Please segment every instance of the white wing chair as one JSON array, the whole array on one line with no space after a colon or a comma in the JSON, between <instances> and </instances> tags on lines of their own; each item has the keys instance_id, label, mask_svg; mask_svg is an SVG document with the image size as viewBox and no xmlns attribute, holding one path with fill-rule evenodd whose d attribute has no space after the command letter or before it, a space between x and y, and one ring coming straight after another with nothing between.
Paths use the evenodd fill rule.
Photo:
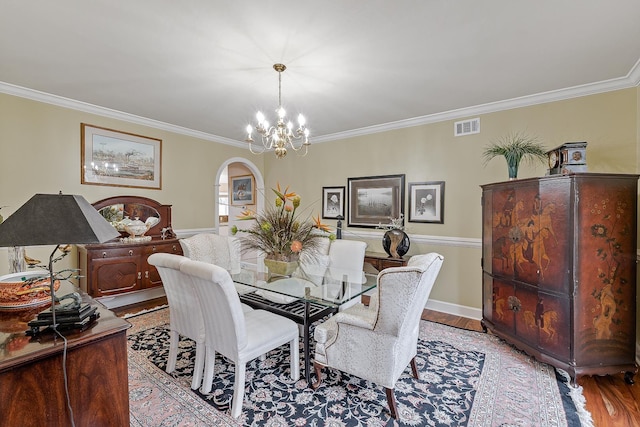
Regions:
<instances>
[{"instance_id":1,"label":"white wing chair","mask_svg":"<svg viewBox=\"0 0 640 427\"><path fill-rule=\"evenodd\" d=\"M230 236L222 236L211 233L200 233L184 239L179 240L185 256L193 260L205 262L217 265L234 274L241 272L241 246L240 242L237 238Z\"/></svg>"},{"instance_id":2,"label":"white wing chair","mask_svg":"<svg viewBox=\"0 0 640 427\"><path fill-rule=\"evenodd\" d=\"M235 419L241 414L244 397L246 363L251 360L271 350L288 343L290 347L290 373L292 379L296 380L300 377L299 360L298 327L292 320L263 310L254 310L244 313L239 298L229 273L222 268L213 264L190 260L181 264L180 270L190 278L198 297L205 325L206 364L202 392L207 393L211 391L215 362L215 353L218 352L235 363L235 378L231 414Z\"/></svg>"},{"instance_id":3,"label":"white wing chair","mask_svg":"<svg viewBox=\"0 0 640 427\"><path fill-rule=\"evenodd\" d=\"M391 416L396 419L397 413L393 389L397 380L410 362L414 377L419 378L415 361L421 315L443 262L443 256L436 253L413 255L406 267L387 268L378 274L377 293L372 296L369 307L358 304L333 316L315 329L314 336L316 343L314 365L318 381L313 385L314 390L321 384L322 367L334 368L375 383L385 388Z\"/></svg>"}]
</instances>

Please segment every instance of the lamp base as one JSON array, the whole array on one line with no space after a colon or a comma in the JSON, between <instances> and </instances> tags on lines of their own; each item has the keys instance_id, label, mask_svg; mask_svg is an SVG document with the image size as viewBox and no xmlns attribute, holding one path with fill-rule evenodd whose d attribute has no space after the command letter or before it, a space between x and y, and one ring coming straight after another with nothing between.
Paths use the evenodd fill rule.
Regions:
<instances>
[{"instance_id":1,"label":"lamp base","mask_svg":"<svg viewBox=\"0 0 640 427\"><path fill-rule=\"evenodd\" d=\"M64 307L55 309L55 320L56 322L55 329L59 331L70 330L82 331L88 328L93 322L99 318L99 314L96 307L86 303L74 308ZM42 333L41 327L50 327L54 326L52 309L50 308L39 313L37 318L27 323L32 328L25 333L32 336Z\"/></svg>"}]
</instances>

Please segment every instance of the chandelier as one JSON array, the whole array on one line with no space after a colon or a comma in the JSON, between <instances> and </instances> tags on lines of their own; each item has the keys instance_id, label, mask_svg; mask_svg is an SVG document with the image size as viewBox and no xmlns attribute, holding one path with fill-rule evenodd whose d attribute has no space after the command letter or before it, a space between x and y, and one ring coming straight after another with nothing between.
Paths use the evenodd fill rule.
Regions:
<instances>
[{"instance_id":1,"label":"chandelier","mask_svg":"<svg viewBox=\"0 0 640 427\"><path fill-rule=\"evenodd\" d=\"M310 143L308 137L310 132L305 126L306 121L301 113L298 117L298 125L297 129L293 130L294 124L290 121L286 122L286 112L282 106L281 97L281 78L282 72L286 70L286 65L277 63L272 66L278 73L278 107L276 111L278 118L275 126L270 126L261 112L256 113L257 124L254 130L259 134L263 148L258 147L258 151L254 151L254 140L252 136L253 128L250 124L246 127L247 137L245 141L249 143L250 151L254 154L260 154L267 150L273 149L277 158L282 158L286 156L288 148L303 153L299 155L303 156L307 154Z\"/></svg>"}]
</instances>

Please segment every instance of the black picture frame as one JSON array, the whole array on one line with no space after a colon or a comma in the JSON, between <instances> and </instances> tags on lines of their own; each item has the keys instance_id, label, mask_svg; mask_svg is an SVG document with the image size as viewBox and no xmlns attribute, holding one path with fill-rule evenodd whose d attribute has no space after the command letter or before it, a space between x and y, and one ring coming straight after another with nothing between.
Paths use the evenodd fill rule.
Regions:
<instances>
[{"instance_id":1,"label":"black picture frame","mask_svg":"<svg viewBox=\"0 0 640 427\"><path fill-rule=\"evenodd\" d=\"M408 222L433 223L444 224L444 201L445 181L431 181L429 182L423 182L409 183L409 209Z\"/></svg>"},{"instance_id":2,"label":"black picture frame","mask_svg":"<svg viewBox=\"0 0 640 427\"><path fill-rule=\"evenodd\" d=\"M327 219L337 219L340 215L343 219L345 216L345 187L343 186L332 187L323 187L322 194L322 218Z\"/></svg>"},{"instance_id":3,"label":"black picture frame","mask_svg":"<svg viewBox=\"0 0 640 427\"><path fill-rule=\"evenodd\" d=\"M398 218L404 214L405 180L405 174L390 175L348 178L348 191L349 211L347 225L353 227L375 228L381 224L388 224L391 218Z\"/></svg>"}]
</instances>

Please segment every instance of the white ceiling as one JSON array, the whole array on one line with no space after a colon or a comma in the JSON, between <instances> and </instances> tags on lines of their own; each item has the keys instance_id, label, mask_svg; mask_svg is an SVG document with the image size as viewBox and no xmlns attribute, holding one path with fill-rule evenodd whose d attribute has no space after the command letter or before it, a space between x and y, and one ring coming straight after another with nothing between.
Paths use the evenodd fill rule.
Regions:
<instances>
[{"instance_id":1,"label":"white ceiling","mask_svg":"<svg viewBox=\"0 0 640 427\"><path fill-rule=\"evenodd\" d=\"M288 66L282 77L283 104L292 118L305 113L313 140L320 141L464 114L498 101L538 102L545 97L560 98L637 85L640 80L640 0L399 0L326 0L322 2L193 0L189 1L157 0L0 0L0 91L132 119L149 119L230 144L244 139L244 129L258 109L273 117L277 101L277 74L271 66L280 61Z\"/></svg>"}]
</instances>

